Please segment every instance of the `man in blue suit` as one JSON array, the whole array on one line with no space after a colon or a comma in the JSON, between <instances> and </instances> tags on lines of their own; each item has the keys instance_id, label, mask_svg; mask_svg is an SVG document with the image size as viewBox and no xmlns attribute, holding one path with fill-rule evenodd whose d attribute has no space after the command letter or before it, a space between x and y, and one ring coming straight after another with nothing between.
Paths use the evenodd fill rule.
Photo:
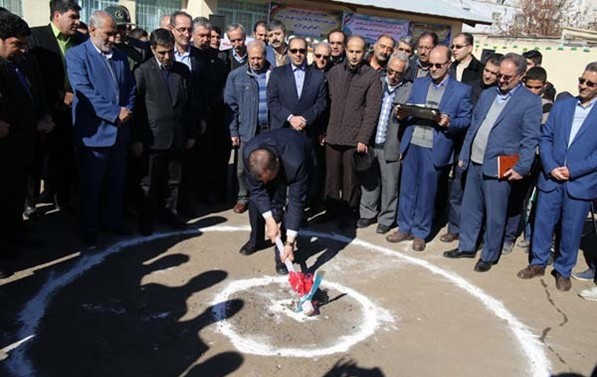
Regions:
<instances>
[{"instance_id":1,"label":"man in blue suit","mask_svg":"<svg viewBox=\"0 0 597 377\"><path fill-rule=\"evenodd\" d=\"M556 279L556 288L561 291L568 291L571 287L570 274L576 263L584 223L590 208L591 201L597 197L597 124L597 62L591 62L579 79L579 96L556 102L551 110L547 123L543 128L539 147L542 169L537 185L539 192L535 222L535 227L532 239L532 259L529 266L517 273L519 278L528 279L544 275L550 254L555 226L559 221L562 225L560 247L554 265L553 273Z\"/></svg>"},{"instance_id":2,"label":"man in blue suit","mask_svg":"<svg viewBox=\"0 0 597 377\"><path fill-rule=\"evenodd\" d=\"M408 102L438 108L441 114L433 120L408 117L405 111L398 108L397 114L398 119L404 119L407 125L400 147L400 152L403 157L402 180L400 190L397 219L399 230L386 237L387 241L395 243L413 239L413 251L423 251L426 246L426 240L430 234L434 213L434 206L440 177L445 168L453 162L454 155L453 146L455 137L470 125L471 115L471 87L458 82L448 74L451 60L451 52L446 46L437 46L430 52L430 77L416 79Z\"/></svg>"},{"instance_id":3,"label":"man in blue suit","mask_svg":"<svg viewBox=\"0 0 597 377\"><path fill-rule=\"evenodd\" d=\"M307 50L307 41L300 37L294 37L289 44L289 52L291 63L274 69L271 74L267 90L268 108L271 115L270 129L289 127L299 131L306 131L309 136L309 131L327 107L327 87L324 74L319 70L311 68L306 64Z\"/></svg>"},{"instance_id":4,"label":"man in blue suit","mask_svg":"<svg viewBox=\"0 0 597 377\"><path fill-rule=\"evenodd\" d=\"M286 258L294 259L294 249L296 237L302 222L303 211L306 198L311 150L309 140L299 132L289 129L278 129L257 135L252 140L248 142L243 152L247 182L251 197L249 204L249 213L251 228L250 240L241 248L240 253L244 255L250 255L263 246L264 230L264 225L267 224L267 236L273 243L279 236L286 240L282 256L276 249L275 254L276 270L278 274L288 274L284 262ZM282 228L278 225L283 219Z\"/></svg>"},{"instance_id":5,"label":"man in blue suit","mask_svg":"<svg viewBox=\"0 0 597 377\"><path fill-rule=\"evenodd\" d=\"M129 234L131 230L124 226L122 206L127 142L130 137L130 120L135 100L135 83L125 55L113 47L116 30L116 22L109 13L102 11L94 11L89 20L90 37L88 41L67 51L66 59L69 79L74 92L73 111L73 132L79 166L81 201L81 220L80 229L83 242L90 244L95 242L98 224L107 231L119 235Z\"/></svg>"},{"instance_id":6,"label":"man in blue suit","mask_svg":"<svg viewBox=\"0 0 597 377\"><path fill-rule=\"evenodd\" d=\"M460 156L459 166L468 170L461 213L461 227L459 247L442 254L447 258L472 258L476 257L477 241L485 219L486 226L483 253L473 269L479 272L487 272L497 261L501 252L507 216L508 201L513 181L519 181L529 173L535 156L535 151L539 140L542 112L541 99L522 86L521 82L526 70L526 60L518 54L511 53L505 55L500 65L498 77L498 88L489 88L482 93L473 113L471 126L468 130ZM514 166L506 171L504 177L499 178L498 157L518 155L518 160Z\"/></svg>"}]
</instances>

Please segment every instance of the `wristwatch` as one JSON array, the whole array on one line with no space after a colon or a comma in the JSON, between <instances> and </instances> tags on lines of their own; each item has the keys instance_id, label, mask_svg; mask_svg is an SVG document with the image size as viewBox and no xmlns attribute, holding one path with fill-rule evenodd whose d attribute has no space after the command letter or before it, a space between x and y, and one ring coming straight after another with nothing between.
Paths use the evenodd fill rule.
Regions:
<instances>
[{"instance_id":1,"label":"wristwatch","mask_svg":"<svg viewBox=\"0 0 597 377\"><path fill-rule=\"evenodd\" d=\"M295 241L291 242L287 241L285 242L285 246L289 246L293 248L294 248L295 244Z\"/></svg>"}]
</instances>

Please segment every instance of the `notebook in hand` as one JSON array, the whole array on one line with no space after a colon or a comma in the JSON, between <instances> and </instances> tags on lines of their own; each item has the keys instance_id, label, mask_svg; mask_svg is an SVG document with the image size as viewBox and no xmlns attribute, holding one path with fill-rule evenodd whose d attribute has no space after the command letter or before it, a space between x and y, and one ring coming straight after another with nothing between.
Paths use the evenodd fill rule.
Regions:
<instances>
[{"instance_id":1,"label":"notebook in hand","mask_svg":"<svg viewBox=\"0 0 597 377\"><path fill-rule=\"evenodd\" d=\"M519 159L519 155L503 155L498 157L497 161L498 165L498 178L501 179L505 178L505 173L509 170L513 168L515 166Z\"/></svg>"},{"instance_id":2,"label":"notebook in hand","mask_svg":"<svg viewBox=\"0 0 597 377\"><path fill-rule=\"evenodd\" d=\"M398 104L397 107L407 112L409 116L417 118L425 119L434 121L437 116L442 115L438 108L428 107L424 105L416 104L411 104L407 103L405 104Z\"/></svg>"}]
</instances>

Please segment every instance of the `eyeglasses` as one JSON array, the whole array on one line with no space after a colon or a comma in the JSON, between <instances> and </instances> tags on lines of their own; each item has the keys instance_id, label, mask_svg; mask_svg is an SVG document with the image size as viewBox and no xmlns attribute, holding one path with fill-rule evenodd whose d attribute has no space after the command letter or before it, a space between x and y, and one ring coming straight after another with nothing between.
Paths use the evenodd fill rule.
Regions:
<instances>
[{"instance_id":1,"label":"eyeglasses","mask_svg":"<svg viewBox=\"0 0 597 377\"><path fill-rule=\"evenodd\" d=\"M412 53L412 49L407 49L400 47L398 47L398 51L404 52L407 53Z\"/></svg>"},{"instance_id":2,"label":"eyeglasses","mask_svg":"<svg viewBox=\"0 0 597 377\"><path fill-rule=\"evenodd\" d=\"M498 80L501 80L507 83L509 82L517 76L519 75L510 76L506 75L504 75L499 73L495 76L497 76Z\"/></svg>"},{"instance_id":3,"label":"eyeglasses","mask_svg":"<svg viewBox=\"0 0 597 377\"><path fill-rule=\"evenodd\" d=\"M187 33L192 33L192 27L187 28L183 27L179 28L174 28L178 33L183 34Z\"/></svg>"},{"instance_id":4,"label":"eyeglasses","mask_svg":"<svg viewBox=\"0 0 597 377\"><path fill-rule=\"evenodd\" d=\"M591 81L583 78L581 77L579 77L578 80L579 84L582 85L586 84L588 88L593 88L597 87L597 83Z\"/></svg>"},{"instance_id":5,"label":"eyeglasses","mask_svg":"<svg viewBox=\"0 0 597 377\"><path fill-rule=\"evenodd\" d=\"M448 63L449 61L444 62L446 63L437 63L431 64L430 62L429 66L437 69L440 69Z\"/></svg>"},{"instance_id":6,"label":"eyeglasses","mask_svg":"<svg viewBox=\"0 0 597 377\"><path fill-rule=\"evenodd\" d=\"M469 46L469 44L459 45L452 44L450 47L450 49L461 49L465 47Z\"/></svg>"},{"instance_id":7,"label":"eyeglasses","mask_svg":"<svg viewBox=\"0 0 597 377\"><path fill-rule=\"evenodd\" d=\"M296 48L288 50L293 54L301 53L299 54L305 54L307 50L305 49L297 49Z\"/></svg>"},{"instance_id":8,"label":"eyeglasses","mask_svg":"<svg viewBox=\"0 0 597 377\"><path fill-rule=\"evenodd\" d=\"M329 59L330 57L331 56L320 54L314 54L315 58L319 59L323 58L325 60Z\"/></svg>"},{"instance_id":9,"label":"eyeglasses","mask_svg":"<svg viewBox=\"0 0 597 377\"><path fill-rule=\"evenodd\" d=\"M387 68L387 74L388 76L392 76L396 75L400 76L404 73L402 72L397 71L390 69L392 68Z\"/></svg>"}]
</instances>

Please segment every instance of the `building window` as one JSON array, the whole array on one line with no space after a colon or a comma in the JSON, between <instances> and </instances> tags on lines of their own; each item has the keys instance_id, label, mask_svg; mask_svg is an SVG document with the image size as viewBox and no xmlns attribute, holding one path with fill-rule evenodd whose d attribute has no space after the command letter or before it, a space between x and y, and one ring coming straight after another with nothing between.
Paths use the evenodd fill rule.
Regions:
<instances>
[{"instance_id":1,"label":"building window","mask_svg":"<svg viewBox=\"0 0 597 377\"><path fill-rule=\"evenodd\" d=\"M4 7L5 8L11 12L21 17L22 17L22 5L21 0L0 0L0 7Z\"/></svg>"},{"instance_id":2,"label":"building window","mask_svg":"<svg viewBox=\"0 0 597 377\"><path fill-rule=\"evenodd\" d=\"M118 0L82 0L80 3L82 9L80 13L81 15L81 21L88 23L89 18L94 11L99 10L103 10L110 6L118 5Z\"/></svg>"},{"instance_id":3,"label":"building window","mask_svg":"<svg viewBox=\"0 0 597 377\"><path fill-rule=\"evenodd\" d=\"M217 14L224 16L226 25L234 23L241 23L250 35L254 24L258 21L268 21L269 5L267 2L255 2L239 0L218 0L218 10Z\"/></svg>"},{"instance_id":4,"label":"building window","mask_svg":"<svg viewBox=\"0 0 597 377\"><path fill-rule=\"evenodd\" d=\"M136 24L150 33L159 27L159 21L162 16L171 14L182 9L182 0L137 0L136 5Z\"/></svg>"}]
</instances>

